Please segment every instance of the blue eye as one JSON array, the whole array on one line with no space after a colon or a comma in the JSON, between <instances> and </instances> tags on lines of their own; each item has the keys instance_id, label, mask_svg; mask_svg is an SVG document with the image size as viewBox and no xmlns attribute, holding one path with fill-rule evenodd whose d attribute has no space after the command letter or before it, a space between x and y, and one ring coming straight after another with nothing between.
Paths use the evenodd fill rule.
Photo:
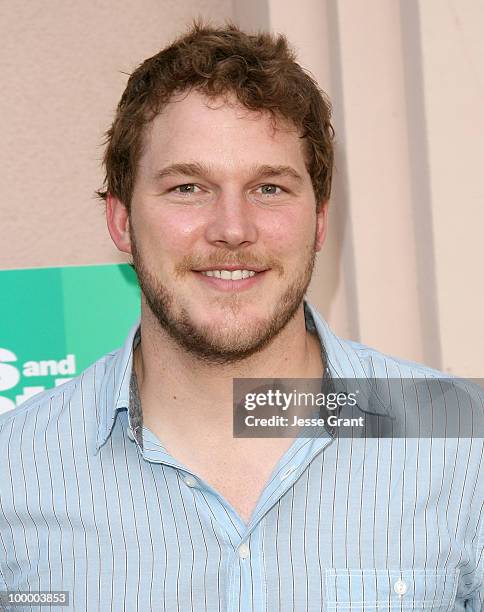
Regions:
<instances>
[{"instance_id":1,"label":"blue eye","mask_svg":"<svg viewBox=\"0 0 484 612\"><path fill-rule=\"evenodd\" d=\"M267 195L271 196L274 195L278 195L282 193L282 189L279 187L275 185L271 184L264 184L266 185L262 185L259 189L261 189L263 195Z\"/></svg>"},{"instance_id":2,"label":"blue eye","mask_svg":"<svg viewBox=\"0 0 484 612\"><path fill-rule=\"evenodd\" d=\"M177 186L171 191L179 192L177 193L184 194L189 194L196 193L195 189L200 189L194 184L184 184L182 185Z\"/></svg>"}]
</instances>

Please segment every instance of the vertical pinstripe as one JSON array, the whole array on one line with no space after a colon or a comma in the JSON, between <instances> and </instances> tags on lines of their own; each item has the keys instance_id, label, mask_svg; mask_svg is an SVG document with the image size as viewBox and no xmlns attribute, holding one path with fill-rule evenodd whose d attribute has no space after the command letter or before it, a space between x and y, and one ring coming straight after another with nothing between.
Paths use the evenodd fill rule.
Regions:
<instances>
[{"instance_id":1,"label":"vertical pinstripe","mask_svg":"<svg viewBox=\"0 0 484 612\"><path fill-rule=\"evenodd\" d=\"M0 590L69 590L72 602L68 610L86 611L269 612L314 612L324 610L377 609L484 610L482 438L334 439L326 432L320 438L296 440L277 463L247 526L225 499L193 473L197 485L188 487L184 480L188 473L149 430L143 427L143 449L130 434L128 410L135 325L122 350L108 354L74 380L35 397L18 408L0 417ZM437 378L441 373L391 358L363 346L336 338L312 306L305 306L325 349L332 377ZM247 542L250 552L246 559L239 558L238 547ZM407 585L406 594L398 595L394 588L399 579Z\"/></svg>"}]
</instances>

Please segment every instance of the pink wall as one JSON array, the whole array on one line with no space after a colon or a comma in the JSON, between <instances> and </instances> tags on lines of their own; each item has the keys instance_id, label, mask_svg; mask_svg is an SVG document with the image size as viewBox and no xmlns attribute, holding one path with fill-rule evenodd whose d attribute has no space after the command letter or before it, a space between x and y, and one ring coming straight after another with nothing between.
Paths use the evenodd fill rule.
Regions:
<instances>
[{"instance_id":1,"label":"pink wall","mask_svg":"<svg viewBox=\"0 0 484 612\"><path fill-rule=\"evenodd\" d=\"M2 94L0 98L0 165L2 172L0 199L0 269L26 267L117 262L123 260L111 242L103 218L103 207L92 197L101 182L102 135L110 122L129 73L144 59L157 51L181 31L190 20L198 15L219 20L232 17L231 0L186 0L182 1L128 0L71 3L60 0L46 2L3 3L0 18L0 38L2 42Z\"/></svg>"},{"instance_id":2,"label":"pink wall","mask_svg":"<svg viewBox=\"0 0 484 612\"><path fill-rule=\"evenodd\" d=\"M267 22L272 29L286 33L298 48L300 60L317 78L333 101L337 141L336 177L331 205L332 236L321 255L310 295L337 330L365 344L463 376L483 378L484 310L484 289L482 284L484 208L483 172L484 166L484 39L480 33L484 22L484 4L477 0L442 1L438 0L368 0L362 3L351 0L301 0L296 3L268 0Z\"/></svg>"},{"instance_id":3,"label":"pink wall","mask_svg":"<svg viewBox=\"0 0 484 612\"><path fill-rule=\"evenodd\" d=\"M231 17L248 29L268 28L286 33L299 52L300 62L313 73L333 100L337 142L336 171L330 217L331 235L318 261L309 299L321 309L337 332L384 351L466 376L482 376L484 290L482 286L482 228L484 224L484 192L482 186L484 119L484 45L479 26L484 20L484 4L475 0L443 3L439 0L369 0L361 4L348 0L301 0L295 4L279 0L187 0L180 2L147 0L72 4L59 0L43 3L3 4L0 25L4 61L0 115L2 179L0 201L0 269L124 261L110 241L103 218L103 207L92 197L101 180L102 137L127 79L125 74L179 33L190 19L200 14L219 22Z\"/></svg>"}]
</instances>

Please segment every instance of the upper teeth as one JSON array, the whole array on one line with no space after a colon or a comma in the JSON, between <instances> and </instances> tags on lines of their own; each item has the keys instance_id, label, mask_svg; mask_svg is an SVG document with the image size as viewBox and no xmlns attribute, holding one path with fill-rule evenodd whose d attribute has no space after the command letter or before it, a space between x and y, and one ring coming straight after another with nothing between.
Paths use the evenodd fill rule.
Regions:
<instances>
[{"instance_id":1,"label":"upper teeth","mask_svg":"<svg viewBox=\"0 0 484 612\"><path fill-rule=\"evenodd\" d=\"M232 271L224 270L216 270L202 271L202 274L207 276L219 278L229 280L238 280L243 279L254 276L257 272L250 270L244 270L240 269Z\"/></svg>"}]
</instances>

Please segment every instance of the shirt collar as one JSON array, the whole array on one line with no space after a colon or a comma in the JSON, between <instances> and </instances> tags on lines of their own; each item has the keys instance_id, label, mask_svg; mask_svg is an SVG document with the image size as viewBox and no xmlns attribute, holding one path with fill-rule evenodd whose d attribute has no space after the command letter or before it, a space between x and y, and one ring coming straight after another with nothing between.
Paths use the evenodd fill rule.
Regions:
<instances>
[{"instance_id":1,"label":"shirt collar","mask_svg":"<svg viewBox=\"0 0 484 612\"><path fill-rule=\"evenodd\" d=\"M131 328L123 346L119 350L114 353L112 358L108 365L102 381L100 394L98 424L98 428L96 444L96 453L110 436L118 411L122 409L128 409L129 403L129 394L133 357L133 341L140 327L140 317Z\"/></svg>"},{"instance_id":2,"label":"shirt collar","mask_svg":"<svg viewBox=\"0 0 484 612\"><path fill-rule=\"evenodd\" d=\"M96 447L96 453L110 436L118 411L129 407L129 395L133 356L133 342L140 327L140 320L139 318L130 330L125 342L121 349L114 353L103 378L99 408L99 417ZM340 379L367 378L371 375L361 358L350 342L340 338L333 333L326 322L314 307L304 300L304 307L311 314L327 360L326 366L333 378ZM364 410L364 405L359 407Z\"/></svg>"},{"instance_id":3,"label":"shirt collar","mask_svg":"<svg viewBox=\"0 0 484 612\"><path fill-rule=\"evenodd\" d=\"M315 308L306 301L304 301L305 306L312 315L318 335L326 354L326 366L330 371L332 377L337 379L356 378L368 378L370 375L366 364L360 357L357 351L353 348L352 343L339 337L332 331L327 323Z\"/></svg>"}]
</instances>

